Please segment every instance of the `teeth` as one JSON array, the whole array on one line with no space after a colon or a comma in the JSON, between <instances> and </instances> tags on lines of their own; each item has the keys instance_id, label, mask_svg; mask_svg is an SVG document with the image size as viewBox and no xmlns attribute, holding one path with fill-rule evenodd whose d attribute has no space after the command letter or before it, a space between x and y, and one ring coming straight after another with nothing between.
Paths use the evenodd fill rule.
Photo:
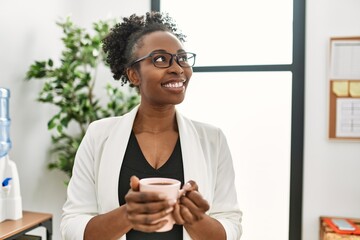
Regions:
<instances>
[{"instance_id":1,"label":"teeth","mask_svg":"<svg viewBox=\"0 0 360 240\"><path fill-rule=\"evenodd\" d=\"M163 86L167 88L178 88L183 86L184 85L183 82L172 82L174 83L170 83L163 85Z\"/></svg>"}]
</instances>

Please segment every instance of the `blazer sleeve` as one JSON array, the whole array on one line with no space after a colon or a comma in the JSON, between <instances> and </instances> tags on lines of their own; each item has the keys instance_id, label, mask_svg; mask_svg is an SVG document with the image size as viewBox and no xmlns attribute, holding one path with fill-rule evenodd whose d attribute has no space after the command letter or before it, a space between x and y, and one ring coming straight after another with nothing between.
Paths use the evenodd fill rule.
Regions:
<instances>
[{"instance_id":1,"label":"blazer sleeve","mask_svg":"<svg viewBox=\"0 0 360 240\"><path fill-rule=\"evenodd\" d=\"M226 138L222 131L218 128L218 140L217 147L218 151L213 153L216 156L214 156L217 160L216 170L214 174L215 176L214 180L215 184L214 192L212 204L209 215L218 220L223 226L226 232L227 239L231 240L235 240L240 239L242 232L241 219L242 221L242 213L238 205L237 195L235 185L235 175L232 158L227 142Z\"/></svg>"},{"instance_id":2,"label":"blazer sleeve","mask_svg":"<svg viewBox=\"0 0 360 240\"><path fill-rule=\"evenodd\" d=\"M62 239L67 240L74 240L83 239L84 230L89 220L98 213L97 200L97 193L95 181L96 177L95 168L95 162L96 150L94 147L94 130L91 125L90 125L80 145L76 154L72 175L67 190L67 199L63 207L63 211L60 228Z\"/></svg>"}]
</instances>

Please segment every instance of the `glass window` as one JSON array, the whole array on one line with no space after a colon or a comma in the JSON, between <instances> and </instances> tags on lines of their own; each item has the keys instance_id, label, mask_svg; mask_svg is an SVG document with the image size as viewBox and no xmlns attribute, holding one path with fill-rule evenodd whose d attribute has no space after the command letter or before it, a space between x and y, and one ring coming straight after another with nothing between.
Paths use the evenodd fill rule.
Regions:
<instances>
[{"instance_id":1,"label":"glass window","mask_svg":"<svg viewBox=\"0 0 360 240\"><path fill-rule=\"evenodd\" d=\"M287 240L289 231L290 165L291 112L291 82L292 74L288 72L254 72L250 73L240 72L232 72L230 73L194 73L188 87L185 101L176 107L184 114L195 120L206 122L220 127L226 135L232 153L236 175L236 184L239 203L244 215L243 222L244 233L242 239L268 239ZM280 227L275 227L274 222Z\"/></svg>"},{"instance_id":2,"label":"glass window","mask_svg":"<svg viewBox=\"0 0 360 240\"><path fill-rule=\"evenodd\" d=\"M179 110L193 119L214 124L222 128L226 135L232 152L236 174L236 184L240 206L244 214L243 221L243 239L272 239L283 240L301 236L301 216L289 216L301 210L301 202L291 201L291 194L301 194L301 188L294 185L300 178L290 181L292 158L291 153L302 152L302 145L292 145L296 140L293 136L303 137L298 130L303 128L301 121L295 126L291 126L292 106L302 107L303 66L302 57L303 43L302 24L304 24L303 2L295 0L255 0L249 1L227 0L168 1L162 0L160 4L160 11L169 13L177 22L180 28L187 37L186 49L197 54L194 73L184 102L178 106ZM293 8L297 12L298 18L294 18ZM297 32L297 37L293 38L293 33ZM297 30L293 32L293 24ZM295 38L297 45L293 46ZM293 90L293 85L299 87ZM297 109L298 113L303 109Z\"/></svg>"},{"instance_id":3,"label":"glass window","mask_svg":"<svg viewBox=\"0 0 360 240\"><path fill-rule=\"evenodd\" d=\"M188 36L186 45L188 50L197 53L197 66L241 65L291 64L292 60L292 50L293 2L288 0L253 0L249 1L229 0L214 1L214 0L184 0L180 1L161 1L161 11L168 12L177 22L184 34Z\"/></svg>"}]
</instances>

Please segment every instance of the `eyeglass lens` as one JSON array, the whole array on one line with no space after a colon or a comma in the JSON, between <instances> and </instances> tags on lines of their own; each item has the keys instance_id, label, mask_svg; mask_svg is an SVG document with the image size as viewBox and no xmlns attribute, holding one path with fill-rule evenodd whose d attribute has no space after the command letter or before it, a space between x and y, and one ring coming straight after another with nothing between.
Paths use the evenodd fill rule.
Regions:
<instances>
[{"instance_id":1,"label":"eyeglass lens","mask_svg":"<svg viewBox=\"0 0 360 240\"><path fill-rule=\"evenodd\" d=\"M152 56L152 61L155 66L161 68L166 68L172 65L173 61L174 55L173 55L169 53L153 53ZM192 53L180 53L175 55L177 63L181 66L184 67L191 67L194 65L195 61L195 55Z\"/></svg>"}]
</instances>

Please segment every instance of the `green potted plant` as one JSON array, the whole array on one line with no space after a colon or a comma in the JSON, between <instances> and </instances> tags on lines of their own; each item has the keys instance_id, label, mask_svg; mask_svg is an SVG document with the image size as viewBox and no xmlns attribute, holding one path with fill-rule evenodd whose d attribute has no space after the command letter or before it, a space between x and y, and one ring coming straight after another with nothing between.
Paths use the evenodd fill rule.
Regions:
<instances>
[{"instance_id":1,"label":"green potted plant","mask_svg":"<svg viewBox=\"0 0 360 240\"><path fill-rule=\"evenodd\" d=\"M53 155L48 165L49 169L57 169L63 171L70 179L76 152L88 126L93 121L102 118L112 116L118 116L128 112L139 103L139 96L136 91L129 89L123 91L118 88L108 84L103 88L106 92L107 100L104 104L94 91L98 69L101 65L106 66L105 55L102 49L102 40L108 33L111 27L116 22L113 20L93 22L93 33L91 34L84 29L75 25L69 17L56 23L62 29L63 33L62 41L64 45L64 49L61 54L61 58L58 67L52 59L44 61L35 61L29 68L26 74L26 79L30 80L34 79L43 81L42 88L38 94L37 101L54 105L58 108L58 112L50 118L47 126L51 133L52 146L50 150Z\"/></svg>"}]
</instances>

